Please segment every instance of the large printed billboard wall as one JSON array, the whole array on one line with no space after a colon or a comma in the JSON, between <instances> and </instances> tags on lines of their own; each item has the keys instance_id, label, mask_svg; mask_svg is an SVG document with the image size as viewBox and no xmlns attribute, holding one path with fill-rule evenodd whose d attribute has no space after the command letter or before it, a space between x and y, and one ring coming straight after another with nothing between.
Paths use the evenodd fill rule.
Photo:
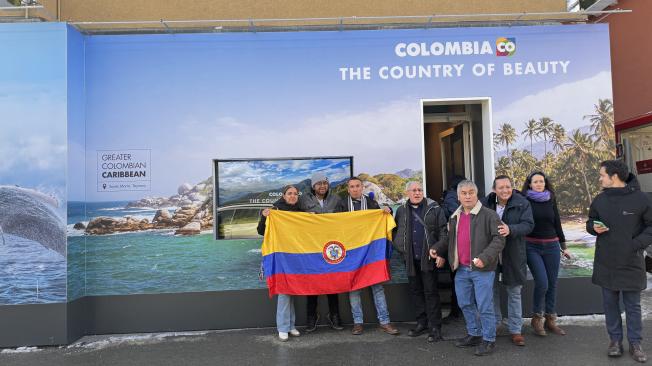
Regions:
<instances>
[{"instance_id":1,"label":"large printed billboard wall","mask_svg":"<svg viewBox=\"0 0 652 366\"><path fill-rule=\"evenodd\" d=\"M556 184L567 240L575 258L563 263L562 276L590 275L594 240L583 231L582 219L589 199L598 192L596 163L611 154L613 141L608 27L601 25L564 26L321 32L85 36L83 51L84 125L85 133L68 133L69 146L85 147L84 167L78 161L67 168L80 189L68 189L68 232L69 300L86 295L105 295L250 289L265 287L258 279L261 239L215 240L212 231L213 159L286 157L291 156L354 156L356 174L365 178L367 190L391 206L402 202L405 181L424 178L423 100L481 97L491 101L488 122L493 134L493 161L495 171L483 173L489 178L495 173L513 174L518 187L532 169L545 169ZM195 219L207 222L196 235L179 235L176 231ZM395 282L406 280L402 265L395 259L391 267Z\"/></svg>"},{"instance_id":2,"label":"large printed billboard wall","mask_svg":"<svg viewBox=\"0 0 652 366\"><path fill-rule=\"evenodd\" d=\"M581 138L593 139L590 116L601 99L611 99L611 85L608 29L602 25L333 32L107 36L86 38L86 201L89 224L85 230L87 243L86 294L95 295L263 288L257 277L261 239L214 241L210 228L195 236L175 236L176 227L156 229L165 219L204 217L213 213L199 210L212 197L211 160L217 158L353 155L356 174L361 174L381 192L386 203L395 204L401 200L403 184L410 178L422 179L422 99L489 97L496 143L494 159L497 171L516 175L517 185L536 166L552 173L564 202L596 193L596 174L590 173L588 194L578 182L577 171L595 168L589 159L572 152ZM576 258L564 264L564 275L590 274L591 241L580 225L583 201L564 206L566 235ZM532 118L537 124L563 127L565 140L560 132L532 134L533 141L523 132ZM500 145L506 123L516 129L516 137ZM393 263L394 280L405 280L400 263ZM108 216L102 224L93 217ZM78 220L71 216L67 224L72 225Z\"/></svg>"},{"instance_id":3,"label":"large printed billboard wall","mask_svg":"<svg viewBox=\"0 0 652 366\"><path fill-rule=\"evenodd\" d=\"M67 113L66 26L62 24L0 24L0 119L0 305L58 302L66 302L66 205Z\"/></svg>"}]
</instances>

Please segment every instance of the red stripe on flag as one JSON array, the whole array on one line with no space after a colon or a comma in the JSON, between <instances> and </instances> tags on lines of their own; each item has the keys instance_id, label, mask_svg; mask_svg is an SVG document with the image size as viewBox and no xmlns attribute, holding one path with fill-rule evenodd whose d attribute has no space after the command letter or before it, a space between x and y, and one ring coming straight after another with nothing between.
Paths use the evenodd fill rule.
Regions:
<instances>
[{"instance_id":1,"label":"red stripe on flag","mask_svg":"<svg viewBox=\"0 0 652 366\"><path fill-rule=\"evenodd\" d=\"M298 295L312 295L344 293L364 288L379 283L387 281L391 279L387 260L380 260L361 267L354 271L318 274L276 274L267 278L267 283L269 290L270 296L277 294Z\"/></svg>"}]
</instances>

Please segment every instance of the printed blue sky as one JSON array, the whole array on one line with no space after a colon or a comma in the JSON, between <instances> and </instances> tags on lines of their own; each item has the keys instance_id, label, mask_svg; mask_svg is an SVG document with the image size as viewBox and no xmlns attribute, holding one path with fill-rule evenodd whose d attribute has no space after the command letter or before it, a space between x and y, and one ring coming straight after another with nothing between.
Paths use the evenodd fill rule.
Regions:
<instances>
[{"instance_id":1,"label":"printed blue sky","mask_svg":"<svg viewBox=\"0 0 652 366\"><path fill-rule=\"evenodd\" d=\"M36 189L57 198L61 206L65 208L66 160L66 41L65 24L0 24L0 96L0 185L16 185Z\"/></svg>"},{"instance_id":2,"label":"printed blue sky","mask_svg":"<svg viewBox=\"0 0 652 366\"><path fill-rule=\"evenodd\" d=\"M492 98L494 125L508 121L520 130L527 119L548 116L562 123L569 131L586 123L581 116L591 113L598 98L611 98L608 28L603 25L494 28L467 28L381 31L101 36L88 37L86 46L87 116L87 181L95 182L95 150L152 149L152 191L146 195L172 195L181 182L195 183L211 176L211 159L265 157L354 155L356 173L392 173L405 168L418 169L421 165L421 130L420 99L488 96ZM464 63L466 68L478 62L500 65L504 62L555 61L570 60L568 74L546 75L474 77L469 72L460 78L441 79L340 81L339 67L410 65ZM513 57L498 57L494 55L422 57L396 57L393 47L399 42L466 41L489 41L493 46L497 37L516 37L517 51ZM141 198L143 193L97 193L89 182L88 201L104 201Z\"/></svg>"},{"instance_id":3,"label":"printed blue sky","mask_svg":"<svg viewBox=\"0 0 652 366\"><path fill-rule=\"evenodd\" d=\"M287 184L296 183L309 178L313 172L321 171L333 182L349 178L350 165L348 159L312 159L308 160L301 160L253 161L249 162L245 161L219 162L219 182L220 190L228 188L228 193L265 191L274 188L278 188Z\"/></svg>"}]
</instances>

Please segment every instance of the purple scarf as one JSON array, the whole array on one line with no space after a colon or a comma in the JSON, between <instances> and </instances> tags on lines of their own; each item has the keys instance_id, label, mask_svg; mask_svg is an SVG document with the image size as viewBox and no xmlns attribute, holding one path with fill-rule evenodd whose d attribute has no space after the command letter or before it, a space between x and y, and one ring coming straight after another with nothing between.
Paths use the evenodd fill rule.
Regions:
<instances>
[{"instance_id":1,"label":"purple scarf","mask_svg":"<svg viewBox=\"0 0 652 366\"><path fill-rule=\"evenodd\" d=\"M536 202L545 202L550 200L551 199L551 195L550 191L546 190L542 191L544 192L539 192L528 189L526 193L527 197L528 198Z\"/></svg>"}]
</instances>

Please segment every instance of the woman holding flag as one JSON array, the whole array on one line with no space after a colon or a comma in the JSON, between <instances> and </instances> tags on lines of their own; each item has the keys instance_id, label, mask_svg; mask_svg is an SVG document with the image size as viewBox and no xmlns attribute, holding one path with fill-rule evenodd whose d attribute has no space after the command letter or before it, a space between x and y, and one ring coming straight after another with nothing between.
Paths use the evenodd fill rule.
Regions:
<instances>
[{"instance_id":1,"label":"woman holding flag","mask_svg":"<svg viewBox=\"0 0 652 366\"><path fill-rule=\"evenodd\" d=\"M288 341L289 335L297 337L301 335L295 326L295 313L294 300L293 296L285 294L278 294L277 305L276 322L280 341ZM294 185L289 185L283 188L283 196L277 201L273 205L272 209L287 211L301 211L298 204L299 194L298 190ZM258 225L257 230L260 235L265 235L266 219L270 212L269 207L263 211Z\"/></svg>"}]
</instances>

